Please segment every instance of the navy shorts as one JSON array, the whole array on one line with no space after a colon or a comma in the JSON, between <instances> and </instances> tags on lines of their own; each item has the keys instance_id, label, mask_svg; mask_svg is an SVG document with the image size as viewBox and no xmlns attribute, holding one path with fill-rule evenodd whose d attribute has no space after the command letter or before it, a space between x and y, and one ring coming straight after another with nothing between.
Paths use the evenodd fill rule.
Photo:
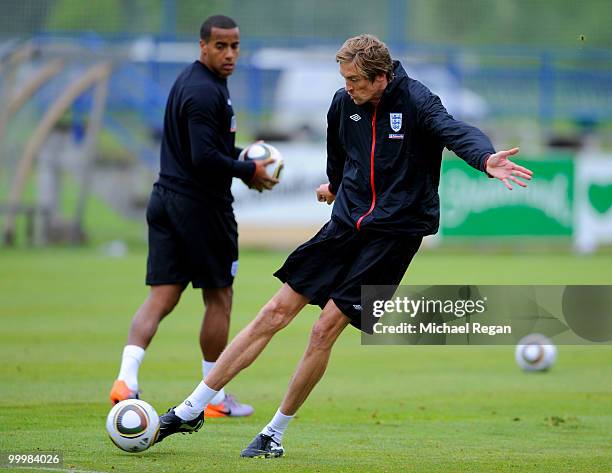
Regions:
<instances>
[{"instance_id":1,"label":"navy shorts","mask_svg":"<svg viewBox=\"0 0 612 473\"><path fill-rule=\"evenodd\" d=\"M147 208L147 214L149 248L146 281L146 285L179 284L186 286L190 281L194 288L221 288L231 286L238 266L238 239L237 224L231 207L220 207L175 192L156 184L153 189Z\"/></svg>"},{"instance_id":2,"label":"navy shorts","mask_svg":"<svg viewBox=\"0 0 612 473\"><path fill-rule=\"evenodd\" d=\"M361 285L385 285L398 286L422 240L422 237L358 231L354 228L331 220L310 240L297 248L288 258L284 264L274 275L300 294L308 298L310 303L323 308L331 298L342 312L351 319L351 324L361 329Z\"/></svg>"}]
</instances>

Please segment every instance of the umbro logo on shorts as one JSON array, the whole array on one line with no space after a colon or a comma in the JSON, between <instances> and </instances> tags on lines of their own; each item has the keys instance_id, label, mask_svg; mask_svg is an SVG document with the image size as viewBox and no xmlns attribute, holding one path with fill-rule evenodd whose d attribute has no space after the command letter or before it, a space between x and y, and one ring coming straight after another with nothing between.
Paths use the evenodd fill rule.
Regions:
<instances>
[{"instance_id":1,"label":"umbro logo on shorts","mask_svg":"<svg viewBox=\"0 0 612 473\"><path fill-rule=\"evenodd\" d=\"M362 310L362 306L357 304L356 304L352 306L354 307L353 308L356 310L360 311Z\"/></svg>"},{"instance_id":2,"label":"umbro logo on shorts","mask_svg":"<svg viewBox=\"0 0 612 473\"><path fill-rule=\"evenodd\" d=\"M361 119L361 116L357 114L354 114L349 117L349 118L354 121L357 122Z\"/></svg>"}]
</instances>

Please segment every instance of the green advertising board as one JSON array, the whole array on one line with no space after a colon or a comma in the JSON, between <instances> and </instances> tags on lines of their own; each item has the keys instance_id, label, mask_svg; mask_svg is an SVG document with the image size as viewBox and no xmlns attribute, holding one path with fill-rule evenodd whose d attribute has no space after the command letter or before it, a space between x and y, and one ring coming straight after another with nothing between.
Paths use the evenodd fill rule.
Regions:
<instances>
[{"instance_id":1,"label":"green advertising board","mask_svg":"<svg viewBox=\"0 0 612 473\"><path fill-rule=\"evenodd\" d=\"M442 237L571 237L573 232L574 210L574 160L567 159L516 160L517 163L529 168L534 172L533 179L526 189L514 184L514 190L510 191L497 180L488 178L458 158L443 160L440 188L441 206L441 225L440 230Z\"/></svg>"}]
</instances>

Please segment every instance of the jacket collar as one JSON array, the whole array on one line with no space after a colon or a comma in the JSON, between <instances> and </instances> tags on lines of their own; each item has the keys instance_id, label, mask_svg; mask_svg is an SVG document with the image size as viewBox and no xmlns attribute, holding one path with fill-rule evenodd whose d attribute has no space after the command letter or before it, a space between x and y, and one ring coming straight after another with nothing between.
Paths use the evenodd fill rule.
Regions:
<instances>
[{"instance_id":1,"label":"jacket collar","mask_svg":"<svg viewBox=\"0 0 612 473\"><path fill-rule=\"evenodd\" d=\"M381 102L395 95L398 90L400 86L408 77L406 72L398 59L393 62L393 77L385 89L381 98Z\"/></svg>"}]
</instances>

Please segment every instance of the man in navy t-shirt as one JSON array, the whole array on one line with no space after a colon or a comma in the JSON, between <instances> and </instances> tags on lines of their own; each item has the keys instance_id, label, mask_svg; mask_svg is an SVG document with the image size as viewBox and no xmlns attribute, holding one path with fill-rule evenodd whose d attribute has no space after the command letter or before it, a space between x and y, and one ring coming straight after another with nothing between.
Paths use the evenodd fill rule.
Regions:
<instances>
[{"instance_id":1,"label":"man in navy t-shirt","mask_svg":"<svg viewBox=\"0 0 612 473\"><path fill-rule=\"evenodd\" d=\"M268 175L265 169L270 160L254 162L238 161L240 149L235 146L236 121L226 80L234 71L240 48L239 28L230 17L218 15L209 18L202 24L200 35L200 58L180 73L170 92L165 113L159 179L154 185L147 211L149 238L146 284L150 286L150 294L134 316L123 353L120 372L111 390L110 399L113 404L125 399L138 397L138 368L161 320L173 310L187 284L202 289L205 311L200 333L200 343L203 355L203 377L210 371L227 343L232 299L232 286L238 265L237 226L232 207L231 183L234 177L240 178L250 187L258 190L271 189L277 181ZM246 416L252 414L254 408L221 391L206 407L206 417Z\"/></svg>"}]
</instances>

